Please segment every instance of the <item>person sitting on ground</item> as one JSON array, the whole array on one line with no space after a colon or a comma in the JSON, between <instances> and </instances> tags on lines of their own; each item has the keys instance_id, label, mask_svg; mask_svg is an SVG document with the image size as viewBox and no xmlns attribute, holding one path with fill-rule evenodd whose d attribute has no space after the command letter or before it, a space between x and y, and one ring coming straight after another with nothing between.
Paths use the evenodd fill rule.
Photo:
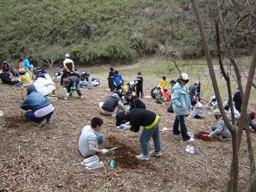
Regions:
<instances>
[{"instance_id":1,"label":"person sitting on ground","mask_svg":"<svg viewBox=\"0 0 256 192\"><path fill-rule=\"evenodd\" d=\"M229 100L225 101L223 105L229 119L230 121L232 118L231 109ZM237 122L239 121L240 116L240 112L234 108L234 116Z\"/></svg>"},{"instance_id":2,"label":"person sitting on ground","mask_svg":"<svg viewBox=\"0 0 256 192\"><path fill-rule=\"evenodd\" d=\"M138 72L137 79L136 89L136 93L137 97L139 97L143 98L144 94L143 93L143 77L141 72Z\"/></svg>"},{"instance_id":3,"label":"person sitting on ground","mask_svg":"<svg viewBox=\"0 0 256 192\"><path fill-rule=\"evenodd\" d=\"M256 112L252 112L248 114L248 124L251 132L256 133L256 124L253 123L254 118L255 120Z\"/></svg>"},{"instance_id":4,"label":"person sitting on ground","mask_svg":"<svg viewBox=\"0 0 256 192\"><path fill-rule=\"evenodd\" d=\"M192 103L193 109L190 113L189 117L192 118L204 118L205 116L205 110L201 102L194 98L193 100L192 98Z\"/></svg>"},{"instance_id":5,"label":"person sitting on ground","mask_svg":"<svg viewBox=\"0 0 256 192\"><path fill-rule=\"evenodd\" d=\"M211 126L210 128L212 132L207 136L210 138L219 137L220 135L221 139L229 139L231 138L231 134L229 130L226 126L224 121L221 116L220 110L219 109L215 109L213 113L211 114L214 115L216 119L218 124L214 126Z\"/></svg>"},{"instance_id":6,"label":"person sitting on ground","mask_svg":"<svg viewBox=\"0 0 256 192\"><path fill-rule=\"evenodd\" d=\"M118 113L116 116L116 126L120 127L121 124L125 123L130 122L130 126L129 129L134 132L139 132L140 127L143 126L144 128L141 134L140 138L140 142L142 153L140 154L135 157L139 160L149 160L151 155L152 156L161 157L161 144L159 130L159 125L160 117L153 112L148 110L142 109L138 109L138 108L130 111L126 114L123 112ZM152 136L154 143L154 150L150 152L149 151L148 147L149 143L149 141Z\"/></svg>"},{"instance_id":7,"label":"person sitting on ground","mask_svg":"<svg viewBox=\"0 0 256 192\"><path fill-rule=\"evenodd\" d=\"M212 113L215 109L219 108L218 105L217 100L215 96L211 96L211 100L210 100L208 104L207 102L206 108L211 109Z\"/></svg>"},{"instance_id":8,"label":"person sitting on ground","mask_svg":"<svg viewBox=\"0 0 256 192\"><path fill-rule=\"evenodd\" d=\"M27 86L33 83L28 72L25 72L27 71L23 68L19 69L18 71L20 75L20 86Z\"/></svg>"},{"instance_id":9,"label":"person sitting on ground","mask_svg":"<svg viewBox=\"0 0 256 192\"><path fill-rule=\"evenodd\" d=\"M42 94L36 91L36 89L34 85L29 85L27 88L27 95L24 100L25 101L21 101L20 106L21 109L26 110L30 110L25 113L25 118L29 120L31 120L37 123L37 127L42 127L46 122L51 123L51 121L52 115L54 111L54 107L48 102L46 98L44 98Z\"/></svg>"},{"instance_id":10,"label":"person sitting on ground","mask_svg":"<svg viewBox=\"0 0 256 192\"><path fill-rule=\"evenodd\" d=\"M168 81L166 80L166 76L162 76L162 79L158 86L159 87L165 92L167 92L168 86Z\"/></svg>"},{"instance_id":11,"label":"person sitting on ground","mask_svg":"<svg viewBox=\"0 0 256 192\"><path fill-rule=\"evenodd\" d=\"M14 85L19 85L20 81L19 80L15 80L13 79L13 75L8 71L10 70L5 70L7 71L2 71L4 72L0 73L0 79L1 79L3 84Z\"/></svg>"},{"instance_id":12,"label":"person sitting on ground","mask_svg":"<svg viewBox=\"0 0 256 192\"><path fill-rule=\"evenodd\" d=\"M79 85L80 79L76 76L69 76L64 78L64 85L67 89L67 94L64 99L68 99L68 97L73 97L74 90L75 91L76 91L80 98L80 99L84 99L84 95L81 93L80 88L80 83Z\"/></svg>"},{"instance_id":13,"label":"person sitting on ground","mask_svg":"<svg viewBox=\"0 0 256 192\"><path fill-rule=\"evenodd\" d=\"M161 87L157 87L157 90L155 94L156 98L155 97L155 102L160 104L164 104L165 102L165 98L162 91Z\"/></svg>"},{"instance_id":14,"label":"person sitting on ground","mask_svg":"<svg viewBox=\"0 0 256 192\"><path fill-rule=\"evenodd\" d=\"M238 112L241 112L242 100L240 93L240 91L238 87L237 90L235 93L233 97L233 101L236 109Z\"/></svg>"},{"instance_id":15,"label":"person sitting on ground","mask_svg":"<svg viewBox=\"0 0 256 192\"><path fill-rule=\"evenodd\" d=\"M104 140L104 136L98 132L102 129L101 128L103 123L103 121L101 118L97 117L93 117L91 121L91 125L87 125L82 128L81 134L79 138L78 145L78 149L81 155L87 158L88 157L95 155L97 153L107 154L107 150L105 149L99 149L99 146L103 144Z\"/></svg>"},{"instance_id":16,"label":"person sitting on ground","mask_svg":"<svg viewBox=\"0 0 256 192\"><path fill-rule=\"evenodd\" d=\"M105 101L104 102L100 102L99 104L100 112L105 115L112 115L116 113L116 109L117 107L119 111L120 110L124 112L125 112L125 107L120 97L117 93L113 93L113 95L107 97Z\"/></svg>"},{"instance_id":17,"label":"person sitting on ground","mask_svg":"<svg viewBox=\"0 0 256 192\"><path fill-rule=\"evenodd\" d=\"M6 62L8 61L4 61L1 68L1 72L7 71L11 71L12 68L10 64L8 63Z\"/></svg>"},{"instance_id":18,"label":"person sitting on ground","mask_svg":"<svg viewBox=\"0 0 256 192\"><path fill-rule=\"evenodd\" d=\"M131 110L135 108L137 108L146 109L146 105L134 94L136 93L131 92L127 92L125 97L127 102L128 102L128 103L130 107L129 111L130 110Z\"/></svg>"}]
</instances>

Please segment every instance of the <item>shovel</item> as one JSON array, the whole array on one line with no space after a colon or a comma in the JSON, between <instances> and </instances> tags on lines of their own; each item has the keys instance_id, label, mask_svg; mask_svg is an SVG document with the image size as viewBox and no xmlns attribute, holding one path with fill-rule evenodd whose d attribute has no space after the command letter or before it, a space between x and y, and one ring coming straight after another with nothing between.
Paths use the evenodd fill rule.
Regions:
<instances>
[{"instance_id":1,"label":"shovel","mask_svg":"<svg viewBox=\"0 0 256 192\"><path fill-rule=\"evenodd\" d=\"M108 152L111 152L121 147L114 147L110 149L108 149Z\"/></svg>"}]
</instances>

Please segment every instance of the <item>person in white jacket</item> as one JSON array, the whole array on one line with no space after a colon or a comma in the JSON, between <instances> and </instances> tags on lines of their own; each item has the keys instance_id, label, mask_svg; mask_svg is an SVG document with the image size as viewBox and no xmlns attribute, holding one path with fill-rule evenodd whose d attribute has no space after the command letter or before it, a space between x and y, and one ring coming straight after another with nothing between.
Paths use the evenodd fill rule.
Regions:
<instances>
[{"instance_id":1,"label":"person in white jacket","mask_svg":"<svg viewBox=\"0 0 256 192\"><path fill-rule=\"evenodd\" d=\"M41 93L44 97L47 96L53 92L56 88L54 83L51 78L49 74L46 73L38 77L36 81L33 83L37 91L37 92Z\"/></svg>"},{"instance_id":2,"label":"person in white jacket","mask_svg":"<svg viewBox=\"0 0 256 192\"><path fill-rule=\"evenodd\" d=\"M192 103L193 109L191 112L189 116L191 118L204 118L205 116L205 110L201 102L196 99L192 99Z\"/></svg>"}]
</instances>

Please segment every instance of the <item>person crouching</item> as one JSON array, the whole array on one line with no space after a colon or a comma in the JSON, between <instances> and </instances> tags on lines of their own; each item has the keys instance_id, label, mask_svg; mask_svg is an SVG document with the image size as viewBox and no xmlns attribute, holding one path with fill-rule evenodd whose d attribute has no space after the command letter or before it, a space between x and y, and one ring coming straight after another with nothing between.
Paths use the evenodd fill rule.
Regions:
<instances>
[{"instance_id":1,"label":"person crouching","mask_svg":"<svg viewBox=\"0 0 256 192\"><path fill-rule=\"evenodd\" d=\"M27 95L24 100L25 101L21 101L20 105L21 109L26 110L30 110L25 113L25 117L26 119L31 120L37 123L37 127L39 128L43 126L46 122L51 123L51 121L52 115L54 111L54 107L48 102L46 98L44 98L42 94L36 91L36 89L34 85L29 85L27 88Z\"/></svg>"}]
</instances>

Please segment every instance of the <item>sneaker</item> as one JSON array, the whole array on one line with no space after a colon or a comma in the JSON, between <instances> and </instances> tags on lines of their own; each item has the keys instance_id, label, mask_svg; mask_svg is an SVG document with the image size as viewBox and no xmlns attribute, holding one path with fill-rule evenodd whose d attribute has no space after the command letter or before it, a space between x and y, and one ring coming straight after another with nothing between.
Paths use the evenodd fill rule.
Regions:
<instances>
[{"instance_id":1,"label":"sneaker","mask_svg":"<svg viewBox=\"0 0 256 192\"><path fill-rule=\"evenodd\" d=\"M192 137L190 137L190 139L184 141L188 141L188 142L196 140Z\"/></svg>"},{"instance_id":2,"label":"sneaker","mask_svg":"<svg viewBox=\"0 0 256 192\"><path fill-rule=\"evenodd\" d=\"M157 152L153 150L153 151L150 152L150 156L156 157L160 157L162 155L161 152L162 151Z\"/></svg>"},{"instance_id":3,"label":"sneaker","mask_svg":"<svg viewBox=\"0 0 256 192\"><path fill-rule=\"evenodd\" d=\"M82 96L81 94L80 99L84 99L85 98L83 94Z\"/></svg>"},{"instance_id":4,"label":"sneaker","mask_svg":"<svg viewBox=\"0 0 256 192\"><path fill-rule=\"evenodd\" d=\"M40 128L46 123L46 119L43 120L39 123L37 125L38 128Z\"/></svg>"},{"instance_id":5,"label":"sneaker","mask_svg":"<svg viewBox=\"0 0 256 192\"><path fill-rule=\"evenodd\" d=\"M145 160L150 160L150 159L149 155L146 156L141 153L141 154L136 156L137 159L142 161Z\"/></svg>"},{"instance_id":6,"label":"sneaker","mask_svg":"<svg viewBox=\"0 0 256 192\"><path fill-rule=\"evenodd\" d=\"M45 121L49 124L52 123L52 118L48 119Z\"/></svg>"}]
</instances>

